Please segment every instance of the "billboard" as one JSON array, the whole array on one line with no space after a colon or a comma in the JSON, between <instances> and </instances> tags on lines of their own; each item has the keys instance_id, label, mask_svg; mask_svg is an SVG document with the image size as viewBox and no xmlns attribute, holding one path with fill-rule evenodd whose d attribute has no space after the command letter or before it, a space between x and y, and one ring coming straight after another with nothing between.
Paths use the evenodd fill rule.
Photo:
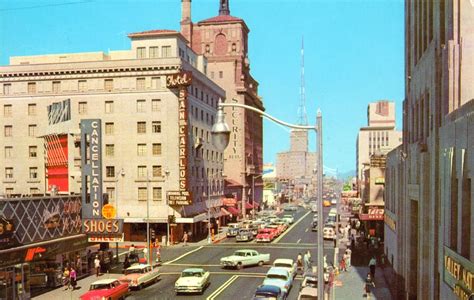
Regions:
<instances>
[{"instance_id":1,"label":"billboard","mask_svg":"<svg viewBox=\"0 0 474 300\"><path fill-rule=\"evenodd\" d=\"M71 119L71 100L67 99L60 102L56 102L51 104L47 106L48 118L48 125L52 125L63 122L68 121Z\"/></svg>"}]
</instances>

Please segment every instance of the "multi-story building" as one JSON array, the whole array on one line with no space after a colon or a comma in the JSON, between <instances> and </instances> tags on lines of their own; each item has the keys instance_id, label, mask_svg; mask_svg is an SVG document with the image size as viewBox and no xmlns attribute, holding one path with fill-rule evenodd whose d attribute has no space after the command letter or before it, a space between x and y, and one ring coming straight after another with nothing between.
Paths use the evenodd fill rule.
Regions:
<instances>
[{"instance_id":1,"label":"multi-story building","mask_svg":"<svg viewBox=\"0 0 474 300\"><path fill-rule=\"evenodd\" d=\"M398 146L402 140L402 132L396 130L395 117L395 103L387 101L377 101L368 105L367 114L367 127L360 128L357 138L356 145L356 167L357 173L356 175L359 180L363 180L364 165L368 165L370 162L370 156L377 152L385 153Z\"/></svg>"},{"instance_id":2,"label":"multi-story building","mask_svg":"<svg viewBox=\"0 0 474 300\"><path fill-rule=\"evenodd\" d=\"M226 91L226 101L249 105L264 111L262 99L258 95L258 83L250 73L250 63L248 57L248 39L249 29L244 20L230 15L229 0L220 0L218 15L195 23L191 21L191 0L182 0L181 34L188 40L190 46L198 54L203 55L208 59L207 69L209 77ZM224 173L233 186L241 185L243 190L240 194L243 199L239 203L245 203L248 208L252 204L247 204L245 200L255 194L255 202L261 203L263 186L261 177L263 164L262 139L263 135L262 118L257 113L239 108L232 108L226 107L225 110L231 131L230 143L224 153ZM250 192L253 178L255 182L255 192Z\"/></svg>"},{"instance_id":3,"label":"multi-story building","mask_svg":"<svg viewBox=\"0 0 474 300\"><path fill-rule=\"evenodd\" d=\"M79 124L82 119L100 119L102 124L102 154L103 190L108 196L108 201L116 206L119 218L123 218L126 238L144 240L148 201L150 222L160 235L167 232L168 216L174 215L178 225L171 228L171 239L180 238L183 230L191 231L195 237L206 232L207 211L209 206L213 217L220 216L220 203L224 188L222 174L224 156L211 143L210 133L217 109L218 98L225 98L225 91L207 76L207 59L190 48L185 37L178 32L169 30L155 30L130 34L131 49L123 51L12 57L8 66L0 67L0 106L2 110L0 125L2 129L0 165L3 175L0 184L1 192L11 196L16 195L44 194L56 190L61 194L81 193L81 160L79 146L81 142ZM186 178L186 190L191 193L190 205L170 205L167 196L170 192L180 190L182 177ZM192 78L192 84L178 91L169 79L186 70ZM209 190L211 202L207 203Z\"/></svg>"},{"instance_id":4,"label":"multi-story building","mask_svg":"<svg viewBox=\"0 0 474 300\"><path fill-rule=\"evenodd\" d=\"M473 215L471 171L474 166L472 140L474 91L472 84L474 77L474 30L474 7L470 1L405 1L405 93L403 125L403 145L389 154L389 179L387 183L387 201L394 216L395 237L386 244L385 251L391 257L390 251L394 251L394 270L399 276L398 287L400 298L418 299L468 299L473 293L474 263L474 238L472 233ZM397 246L388 249L388 244Z\"/></svg>"}]
</instances>

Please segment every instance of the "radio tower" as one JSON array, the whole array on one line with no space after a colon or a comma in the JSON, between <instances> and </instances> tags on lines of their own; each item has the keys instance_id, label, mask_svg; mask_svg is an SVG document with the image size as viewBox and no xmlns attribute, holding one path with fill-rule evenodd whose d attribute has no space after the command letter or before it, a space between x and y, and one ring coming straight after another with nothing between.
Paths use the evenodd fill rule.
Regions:
<instances>
[{"instance_id":1,"label":"radio tower","mask_svg":"<svg viewBox=\"0 0 474 300\"><path fill-rule=\"evenodd\" d=\"M300 103L298 109L298 119L297 123L300 125L308 125L307 116L305 102L306 101L305 96L305 90L304 69L304 37L302 37L301 52L301 81L300 94L301 98L300 99Z\"/></svg>"}]
</instances>

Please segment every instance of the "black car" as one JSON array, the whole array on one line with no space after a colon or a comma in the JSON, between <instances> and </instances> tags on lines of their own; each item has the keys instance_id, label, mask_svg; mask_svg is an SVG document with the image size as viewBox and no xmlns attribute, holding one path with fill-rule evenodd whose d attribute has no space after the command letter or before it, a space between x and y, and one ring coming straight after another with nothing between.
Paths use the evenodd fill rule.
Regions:
<instances>
[{"instance_id":1,"label":"black car","mask_svg":"<svg viewBox=\"0 0 474 300\"><path fill-rule=\"evenodd\" d=\"M312 231L317 231L318 229L317 220L315 220L314 222L313 220L312 227Z\"/></svg>"},{"instance_id":2,"label":"black car","mask_svg":"<svg viewBox=\"0 0 474 300\"><path fill-rule=\"evenodd\" d=\"M284 294L279 287L270 285L262 285L257 288L257 289L253 298L253 300L274 299L279 300L284 299Z\"/></svg>"}]
</instances>

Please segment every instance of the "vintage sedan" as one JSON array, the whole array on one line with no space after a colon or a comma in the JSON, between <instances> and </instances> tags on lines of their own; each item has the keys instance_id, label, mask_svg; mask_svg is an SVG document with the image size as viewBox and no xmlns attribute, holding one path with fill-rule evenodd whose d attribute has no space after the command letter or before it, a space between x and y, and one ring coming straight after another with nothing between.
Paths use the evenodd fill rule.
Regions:
<instances>
[{"instance_id":1,"label":"vintage sedan","mask_svg":"<svg viewBox=\"0 0 474 300\"><path fill-rule=\"evenodd\" d=\"M201 268L189 268L182 271L180 278L176 281L175 286L175 291L177 295L181 293L197 293L202 294L207 286L209 285L210 281L210 273Z\"/></svg>"},{"instance_id":2,"label":"vintage sedan","mask_svg":"<svg viewBox=\"0 0 474 300\"><path fill-rule=\"evenodd\" d=\"M119 281L128 283L130 288L135 288L142 289L145 285L159 281L160 275L158 268L153 269L152 265L146 264L138 264L127 268L124 272L125 276L121 277Z\"/></svg>"},{"instance_id":3,"label":"vintage sedan","mask_svg":"<svg viewBox=\"0 0 474 300\"><path fill-rule=\"evenodd\" d=\"M270 242L276 237L276 233L277 233L275 229L265 228L259 230L257 235L256 237L256 241L259 242Z\"/></svg>"},{"instance_id":4,"label":"vintage sedan","mask_svg":"<svg viewBox=\"0 0 474 300\"><path fill-rule=\"evenodd\" d=\"M220 263L223 268L230 267L240 269L245 266L256 265L260 266L266 263L269 263L270 259L270 254L261 254L254 250L238 250L233 253L233 255L221 258Z\"/></svg>"},{"instance_id":5,"label":"vintage sedan","mask_svg":"<svg viewBox=\"0 0 474 300\"><path fill-rule=\"evenodd\" d=\"M283 232L283 226L276 224L270 223L272 224L268 224L265 228L271 229L275 231L276 235L277 236L281 235Z\"/></svg>"},{"instance_id":6,"label":"vintage sedan","mask_svg":"<svg viewBox=\"0 0 474 300\"><path fill-rule=\"evenodd\" d=\"M288 269L276 267L271 267L269 271L267 273L265 278L263 282L263 285L271 285L279 287L285 295L286 298L292 285L293 279L287 270Z\"/></svg>"},{"instance_id":7,"label":"vintage sedan","mask_svg":"<svg viewBox=\"0 0 474 300\"><path fill-rule=\"evenodd\" d=\"M285 295L284 294L279 287L271 285L262 285L258 287L252 300L270 300L268 299L277 300L281 300L285 299Z\"/></svg>"},{"instance_id":8,"label":"vintage sedan","mask_svg":"<svg viewBox=\"0 0 474 300\"><path fill-rule=\"evenodd\" d=\"M289 224L293 224L294 222L294 216L290 214L286 214L284 215L283 215L282 219L286 221Z\"/></svg>"},{"instance_id":9,"label":"vintage sedan","mask_svg":"<svg viewBox=\"0 0 474 300\"><path fill-rule=\"evenodd\" d=\"M273 264L273 267L285 268L289 273L292 278L294 278L296 275L297 271L296 267L296 263L292 260L294 259L290 259L278 258L280 259L276 259Z\"/></svg>"},{"instance_id":10,"label":"vintage sedan","mask_svg":"<svg viewBox=\"0 0 474 300\"><path fill-rule=\"evenodd\" d=\"M254 239L254 236L251 230L249 229L241 229L237 235L236 237L236 241L250 241Z\"/></svg>"},{"instance_id":11,"label":"vintage sedan","mask_svg":"<svg viewBox=\"0 0 474 300\"><path fill-rule=\"evenodd\" d=\"M128 283L124 282L120 282L119 280L115 279L103 279L94 282L91 284L88 292L80 296L80 300L100 300L104 299L117 300L122 300L128 295L129 291L129 287Z\"/></svg>"},{"instance_id":12,"label":"vintage sedan","mask_svg":"<svg viewBox=\"0 0 474 300\"><path fill-rule=\"evenodd\" d=\"M308 299L316 300L317 298L317 287L310 287L308 286L301 289L298 295L298 300L304 300Z\"/></svg>"},{"instance_id":13,"label":"vintage sedan","mask_svg":"<svg viewBox=\"0 0 474 300\"><path fill-rule=\"evenodd\" d=\"M228 227L226 234L227 237L234 237L238 234L240 226L240 224L236 223L230 223L229 222Z\"/></svg>"}]
</instances>

